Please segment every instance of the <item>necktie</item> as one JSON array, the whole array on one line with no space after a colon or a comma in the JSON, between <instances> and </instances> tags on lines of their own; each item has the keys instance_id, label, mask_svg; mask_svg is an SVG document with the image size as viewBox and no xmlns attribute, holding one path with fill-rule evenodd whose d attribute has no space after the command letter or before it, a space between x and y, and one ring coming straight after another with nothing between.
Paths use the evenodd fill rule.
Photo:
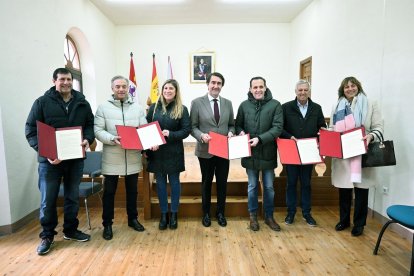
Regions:
<instances>
[{"instance_id":1,"label":"necktie","mask_svg":"<svg viewBox=\"0 0 414 276\"><path fill-rule=\"evenodd\" d=\"M218 104L218 100L217 99L213 99L214 103L214 117L217 124L219 123L220 117Z\"/></svg>"}]
</instances>

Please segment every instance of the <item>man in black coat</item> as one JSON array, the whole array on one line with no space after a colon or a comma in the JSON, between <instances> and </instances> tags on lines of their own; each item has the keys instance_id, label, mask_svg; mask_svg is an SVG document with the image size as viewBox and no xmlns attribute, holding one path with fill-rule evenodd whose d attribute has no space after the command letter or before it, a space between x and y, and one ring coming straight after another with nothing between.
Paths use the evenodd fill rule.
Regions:
<instances>
[{"instance_id":1,"label":"man in black coat","mask_svg":"<svg viewBox=\"0 0 414 276\"><path fill-rule=\"evenodd\" d=\"M280 138L295 139L317 137L320 127L326 127L325 121L321 106L313 102L310 98L311 88L309 83L305 80L299 80L296 84L295 92L296 96L295 100L286 103L282 105L284 122L284 129ZM296 211L296 185L299 177L301 184L301 202L302 214L308 225L312 226L316 226L316 222L311 214L311 179L313 168L313 164L308 165L285 165L287 176L286 200L287 204L287 215L284 222L288 225L293 223Z\"/></svg>"},{"instance_id":2,"label":"man in black coat","mask_svg":"<svg viewBox=\"0 0 414 276\"><path fill-rule=\"evenodd\" d=\"M42 240L37 249L37 254L42 255L48 253L57 233L55 229L58 223L58 217L56 208L56 204L62 177L64 185L64 222L63 227L64 239L69 240L88 241L90 236L78 230L79 222L77 218L79 207L79 186L83 173L84 162L83 158L64 160L57 159L53 160L38 156L39 168L38 167L39 177L38 185L41 194L40 215L40 222L42 227L42 231L39 236ZM81 144L86 149L94 140L93 122L94 118L89 104L81 93L72 89L72 74L65 68L57 68L53 74L53 86L34 102L26 122L25 129L26 138L30 146L38 152L38 143L36 121L42 122L55 128L59 128L81 126L84 140Z\"/></svg>"}]
</instances>

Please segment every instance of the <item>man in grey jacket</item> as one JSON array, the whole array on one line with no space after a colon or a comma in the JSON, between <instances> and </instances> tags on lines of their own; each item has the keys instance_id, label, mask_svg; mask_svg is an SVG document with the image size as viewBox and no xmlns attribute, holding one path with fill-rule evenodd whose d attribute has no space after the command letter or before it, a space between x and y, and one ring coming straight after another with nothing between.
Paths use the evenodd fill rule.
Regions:
<instances>
[{"instance_id":1,"label":"man in grey jacket","mask_svg":"<svg viewBox=\"0 0 414 276\"><path fill-rule=\"evenodd\" d=\"M248 208L250 215L250 229L254 231L259 231L259 224L257 219L259 174L262 171L263 187L263 200L265 216L265 222L273 231L281 231L280 227L275 221L273 216L274 208L274 189L273 185L275 176L274 170L277 166L277 148L275 140L282 132L283 128L283 117L281 104L277 100L273 99L271 91L266 86L266 80L261 77L255 77L250 80L250 88L248 94L248 99L243 102L239 107L236 119L236 130L239 135L250 134L250 142L252 149L252 156L242 158L242 166L245 168L248 175Z\"/></svg>"},{"instance_id":2,"label":"man in grey jacket","mask_svg":"<svg viewBox=\"0 0 414 276\"><path fill-rule=\"evenodd\" d=\"M234 115L231 101L219 96L225 81L223 76L219 72L214 72L207 77L208 94L204 96L197 98L192 101L190 115L192 126L192 130L191 135L197 139L197 143L195 153L199 160L202 177L202 200L203 216L202 223L206 228L211 225L210 213L211 197L211 188L214 175L216 176L217 192L217 205L216 215L219 226L225 227L227 223L225 216L224 217L228 174L229 170L229 160L220 157L214 156L208 153L208 143L211 138L208 133L211 131L231 137L235 131L234 126Z\"/></svg>"}]
</instances>

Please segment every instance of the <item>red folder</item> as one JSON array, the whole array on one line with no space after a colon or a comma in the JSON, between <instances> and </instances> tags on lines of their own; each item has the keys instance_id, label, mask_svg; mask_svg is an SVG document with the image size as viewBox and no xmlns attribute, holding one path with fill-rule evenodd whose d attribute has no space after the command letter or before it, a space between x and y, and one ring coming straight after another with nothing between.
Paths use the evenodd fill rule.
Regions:
<instances>
[{"instance_id":1,"label":"red folder","mask_svg":"<svg viewBox=\"0 0 414 276\"><path fill-rule=\"evenodd\" d=\"M343 159L344 155L343 147L344 149L343 140L343 135L356 131L362 131L362 136L365 136L365 131L364 127L355 128L344 132L338 132L321 129L320 132L319 142L320 146L320 153L322 156L326 156ZM366 153L367 146L366 142L364 142L365 152L359 153L362 154ZM349 156L345 158L353 157Z\"/></svg>"},{"instance_id":2,"label":"red folder","mask_svg":"<svg viewBox=\"0 0 414 276\"><path fill-rule=\"evenodd\" d=\"M122 149L131 149L142 150L143 148L138 136L137 129L137 127L128 126L116 125L117 132L119 137L121 137L120 141Z\"/></svg>"},{"instance_id":3,"label":"red folder","mask_svg":"<svg viewBox=\"0 0 414 276\"><path fill-rule=\"evenodd\" d=\"M155 125L157 129L157 134L159 139L153 139L161 141L160 145L161 144L165 144L166 141L163 135L160 127L158 121L156 121L137 127L116 125L117 133L121 137L120 141L122 149L133 149L140 150L147 149L152 146L160 144L156 144L158 143L152 144L143 143L144 136L141 138L139 137L137 129L141 129L144 130L144 128Z\"/></svg>"},{"instance_id":4,"label":"red folder","mask_svg":"<svg viewBox=\"0 0 414 276\"><path fill-rule=\"evenodd\" d=\"M36 120L37 127L38 145L38 152L40 156L54 160L58 158L58 153L56 137L56 132L61 131L75 129L80 129L82 133L82 128L79 126L77 127L55 128L44 123ZM85 157L85 149L81 145L83 138L79 142L79 147L82 147L83 157ZM65 159L60 159L63 160Z\"/></svg>"},{"instance_id":5,"label":"red folder","mask_svg":"<svg viewBox=\"0 0 414 276\"><path fill-rule=\"evenodd\" d=\"M277 138L277 145L279 153L280 161L283 164L295 164L299 165L302 164L300 158L298 149L295 140L291 139L283 139Z\"/></svg>"},{"instance_id":6,"label":"red folder","mask_svg":"<svg viewBox=\"0 0 414 276\"><path fill-rule=\"evenodd\" d=\"M211 139L208 144L209 146L208 152L213 155L223 158L228 159L233 159L240 158L248 156L251 156L251 148L249 142L250 138L249 134L245 134L246 140L245 148L241 148L240 151L234 153L230 151L231 147L230 143L232 143L232 139L239 137L239 136L228 138L227 136L216 133L209 131L209 135Z\"/></svg>"},{"instance_id":7,"label":"red folder","mask_svg":"<svg viewBox=\"0 0 414 276\"><path fill-rule=\"evenodd\" d=\"M323 156L328 156L338 158L342 158L341 132L330 131L322 129L320 131L319 141L320 147L320 154Z\"/></svg>"},{"instance_id":8,"label":"red folder","mask_svg":"<svg viewBox=\"0 0 414 276\"><path fill-rule=\"evenodd\" d=\"M316 138L307 138L299 139L296 141L292 139L283 139L277 138L276 140L278 148L280 160L281 164L290 164L297 165L314 164L323 163L323 159L318 152ZM308 148L310 143L311 148ZM303 146L308 145L307 148ZM300 143L300 145L297 144ZM302 145L302 147L299 146Z\"/></svg>"}]
</instances>

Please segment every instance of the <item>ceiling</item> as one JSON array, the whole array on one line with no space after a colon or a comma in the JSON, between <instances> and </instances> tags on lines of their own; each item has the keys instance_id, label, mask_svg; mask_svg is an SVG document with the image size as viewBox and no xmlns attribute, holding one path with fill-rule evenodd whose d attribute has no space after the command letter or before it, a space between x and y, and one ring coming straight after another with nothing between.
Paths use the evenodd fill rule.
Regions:
<instances>
[{"instance_id":1,"label":"ceiling","mask_svg":"<svg viewBox=\"0 0 414 276\"><path fill-rule=\"evenodd\" d=\"M289 23L303 10L313 1L311 0L253 0L250 2L245 1L228 0L224 3L225 0L183 0L179 1L165 0L147 0L148 4L136 3L131 0L89 0L100 10L116 25L151 25L174 24L203 24L226 23Z\"/></svg>"}]
</instances>

